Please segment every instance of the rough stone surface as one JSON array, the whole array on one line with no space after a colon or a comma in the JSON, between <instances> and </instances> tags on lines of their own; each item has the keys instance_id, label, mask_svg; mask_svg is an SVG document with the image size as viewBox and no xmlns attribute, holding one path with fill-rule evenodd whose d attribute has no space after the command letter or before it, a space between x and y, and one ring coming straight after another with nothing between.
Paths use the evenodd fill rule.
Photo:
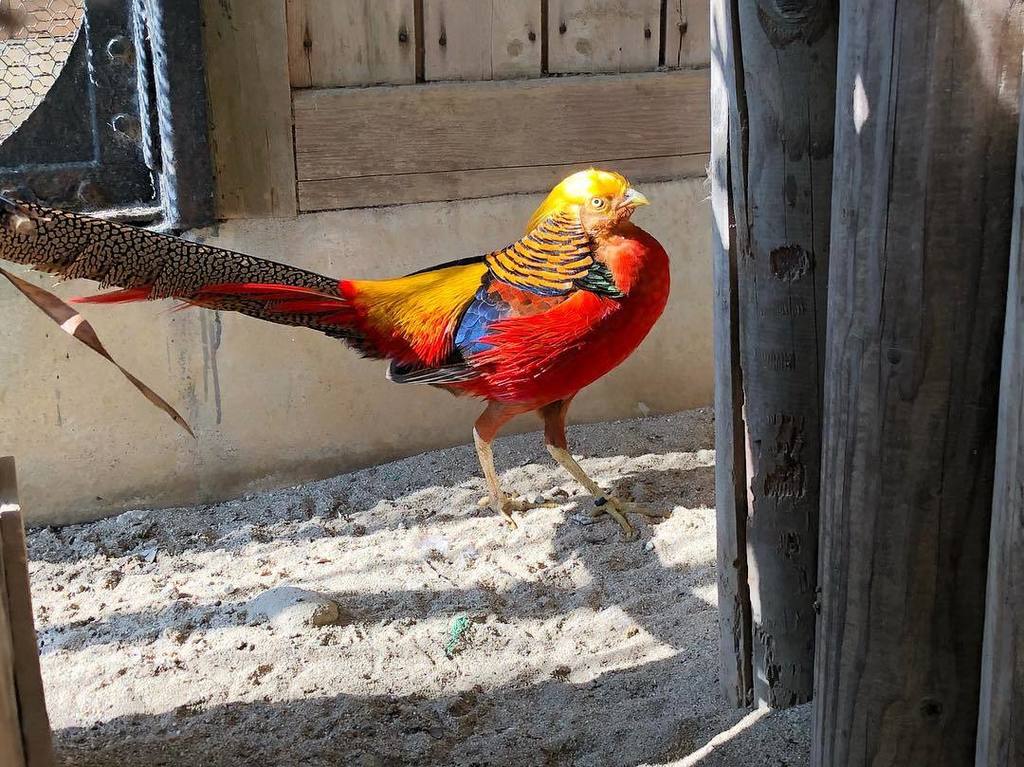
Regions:
<instances>
[{"instance_id":1,"label":"rough stone surface","mask_svg":"<svg viewBox=\"0 0 1024 767\"><path fill-rule=\"evenodd\" d=\"M339 605L333 599L309 590L285 585L266 590L249 603L247 610L250 619L267 619L279 630L300 630L306 627L324 627L338 622L340 615Z\"/></svg>"}]
</instances>

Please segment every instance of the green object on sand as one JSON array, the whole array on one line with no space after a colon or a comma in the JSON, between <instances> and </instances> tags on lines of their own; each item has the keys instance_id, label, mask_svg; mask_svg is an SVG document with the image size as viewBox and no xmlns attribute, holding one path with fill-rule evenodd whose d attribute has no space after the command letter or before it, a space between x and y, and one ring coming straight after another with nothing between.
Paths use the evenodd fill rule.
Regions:
<instances>
[{"instance_id":1,"label":"green object on sand","mask_svg":"<svg viewBox=\"0 0 1024 767\"><path fill-rule=\"evenodd\" d=\"M463 614L456 617L451 624L449 631L449 640L445 647L445 652L448 657L451 658L458 643L469 627L470 622L467 616Z\"/></svg>"}]
</instances>

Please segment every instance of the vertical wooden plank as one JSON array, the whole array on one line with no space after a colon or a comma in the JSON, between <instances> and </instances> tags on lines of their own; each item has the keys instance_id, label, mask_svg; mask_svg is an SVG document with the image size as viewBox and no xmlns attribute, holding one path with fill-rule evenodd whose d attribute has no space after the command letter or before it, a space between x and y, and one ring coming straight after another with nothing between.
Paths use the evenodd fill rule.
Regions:
<instances>
[{"instance_id":1,"label":"vertical wooden plank","mask_svg":"<svg viewBox=\"0 0 1024 767\"><path fill-rule=\"evenodd\" d=\"M293 216L297 213L296 188L284 0L202 0L212 150L214 162L217 214L222 218L265 216Z\"/></svg>"},{"instance_id":2,"label":"vertical wooden plank","mask_svg":"<svg viewBox=\"0 0 1024 767\"><path fill-rule=\"evenodd\" d=\"M987 586L979 716L975 767L997 767L1024 765L1024 121L1020 122L1018 137L1012 241L1010 251L1009 281L1003 349L993 503Z\"/></svg>"},{"instance_id":3,"label":"vertical wooden plank","mask_svg":"<svg viewBox=\"0 0 1024 767\"><path fill-rule=\"evenodd\" d=\"M548 0L548 73L624 72L653 70L658 66L661 34L661 0Z\"/></svg>"},{"instance_id":4,"label":"vertical wooden plank","mask_svg":"<svg viewBox=\"0 0 1024 767\"><path fill-rule=\"evenodd\" d=\"M0 457L0 556L10 624L22 744L26 767L53 767L55 758L41 675L31 598L25 537L18 497L14 457Z\"/></svg>"},{"instance_id":5,"label":"vertical wooden plank","mask_svg":"<svg viewBox=\"0 0 1024 767\"><path fill-rule=\"evenodd\" d=\"M710 25L709 4L707 0L666 0L665 65L672 68L703 66L708 65L710 57Z\"/></svg>"},{"instance_id":6,"label":"vertical wooden plank","mask_svg":"<svg viewBox=\"0 0 1024 767\"><path fill-rule=\"evenodd\" d=\"M507 79L525 77L539 77L541 73L542 29L540 0L492 0L491 45L492 79Z\"/></svg>"},{"instance_id":7,"label":"vertical wooden plank","mask_svg":"<svg viewBox=\"0 0 1024 767\"><path fill-rule=\"evenodd\" d=\"M729 158L734 151L741 157L743 137L732 123L731 114L738 113L733 28L732 0L710 0L715 56L711 63L711 154L710 171L712 190L713 230L716 469L717 571L720 638L720 676L722 690L731 706L749 706L753 695L750 602L746 542L746 491L745 426L743 417L742 376L739 357L739 325L736 265L737 239L745 229L745 205L734 211L734 199L745 200L745 194L733 198ZM736 215L742 216L743 226L737 229ZM734 134L736 145L729 146Z\"/></svg>"},{"instance_id":8,"label":"vertical wooden plank","mask_svg":"<svg viewBox=\"0 0 1024 767\"><path fill-rule=\"evenodd\" d=\"M753 643L754 701L776 708L810 701L813 685L813 657L815 640L822 384L825 334L837 42L836 0L792 7L781 3L738 3L737 66L742 66L742 101L738 118L745 135L745 149L734 169L734 184L740 176L745 200L747 221L737 257L741 358L747 443L748 508L747 541ZM811 41L789 46L789 40Z\"/></svg>"},{"instance_id":9,"label":"vertical wooden plank","mask_svg":"<svg viewBox=\"0 0 1024 767\"><path fill-rule=\"evenodd\" d=\"M490 80L492 76L491 52L492 30L492 3L488 0L424 0L424 45L425 55L424 72L426 81L449 80Z\"/></svg>"},{"instance_id":10,"label":"vertical wooden plank","mask_svg":"<svg viewBox=\"0 0 1024 767\"><path fill-rule=\"evenodd\" d=\"M0 576L0 765L15 767L25 767L25 761L19 717L16 685L14 671L15 657L5 579ZM10 482L13 459L3 458L0 461L0 503L5 496L11 495L13 489ZM0 574L4 573L4 549L0 545Z\"/></svg>"},{"instance_id":11,"label":"vertical wooden plank","mask_svg":"<svg viewBox=\"0 0 1024 767\"><path fill-rule=\"evenodd\" d=\"M415 82L416 48L413 0L287 0L288 55L291 85L296 88L384 84L407 84Z\"/></svg>"},{"instance_id":12,"label":"vertical wooden plank","mask_svg":"<svg viewBox=\"0 0 1024 767\"><path fill-rule=\"evenodd\" d=\"M429 81L506 79L539 76L541 72L541 8L539 0L424 0L425 79Z\"/></svg>"},{"instance_id":13,"label":"vertical wooden plank","mask_svg":"<svg viewBox=\"0 0 1024 767\"><path fill-rule=\"evenodd\" d=\"M881 765L964 767L975 760L990 516L992 508L1000 362L1011 233L1022 44L1021 13L1015 0L974 0L952 3L892 3L888 0L845 0L841 6L834 187L822 475L822 590L817 653L812 761L818 767Z\"/></svg>"}]
</instances>

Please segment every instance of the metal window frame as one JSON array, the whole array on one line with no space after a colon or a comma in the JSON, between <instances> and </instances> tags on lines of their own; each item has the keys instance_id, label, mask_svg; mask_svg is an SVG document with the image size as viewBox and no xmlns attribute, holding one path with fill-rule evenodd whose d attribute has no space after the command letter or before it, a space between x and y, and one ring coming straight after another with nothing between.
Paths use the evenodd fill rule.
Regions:
<instances>
[{"instance_id":1,"label":"metal window frame","mask_svg":"<svg viewBox=\"0 0 1024 767\"><path fill-rule=\"evenodd\" d=\"M200 0L86 0L81 30L56 81L37 108L0 147L0 191L67 209L99 211L177 231L213 222L213 180L208 133Z\"/></svg>"}]
</instances>

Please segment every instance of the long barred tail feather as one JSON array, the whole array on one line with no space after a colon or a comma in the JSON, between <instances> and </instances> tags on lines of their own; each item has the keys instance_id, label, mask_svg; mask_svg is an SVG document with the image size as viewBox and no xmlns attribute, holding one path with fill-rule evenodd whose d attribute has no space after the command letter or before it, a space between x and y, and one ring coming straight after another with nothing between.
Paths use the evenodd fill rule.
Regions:
<instances>
[{"instance_id":1,"label":"long barred tail feather","mask_svg":"<svg viewBox=\"0 0 1024 767\"><path fill-rule=\"evenodd\" d=\"M123 290L77 300L81 303L114 303L170 297L209 308L234 311L276 323L308 327L360 344L359 331L339 324L336 317L329 323L321 311L303 312L301 303L294 304L288 312L261 296L241 290L216 292L218 286L266 285L304 290L342 302L337 279L285 264L89 216L46 208L40 205L0 198L0 259L18 263L68 279L92 279L104 287L118 287Z\"/></svg>"}]
</instances>

